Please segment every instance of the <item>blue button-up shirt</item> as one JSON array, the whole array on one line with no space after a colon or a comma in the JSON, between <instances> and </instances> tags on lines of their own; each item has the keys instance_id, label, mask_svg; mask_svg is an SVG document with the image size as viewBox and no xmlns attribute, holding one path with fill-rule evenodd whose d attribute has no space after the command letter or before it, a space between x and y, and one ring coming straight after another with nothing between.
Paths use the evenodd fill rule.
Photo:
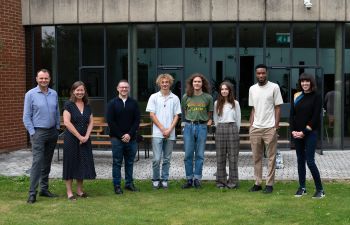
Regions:
<instances>
[{"instance_id":1,"label":"blue button-up shirt","mask_svg":"<svg viewBox=\"0 0 350 225\"><path fill-rule=\"evenodd\" d=\"M38 86L27 92L25 96L23 116L23 122L25 127L28 131L31 136L35 133L35 128L51 128L56 127L58 130L60 127L60 117L58 103L58 96L56 91L49 88L47 93L43 93Z\"/></svg>"}]
</instances>

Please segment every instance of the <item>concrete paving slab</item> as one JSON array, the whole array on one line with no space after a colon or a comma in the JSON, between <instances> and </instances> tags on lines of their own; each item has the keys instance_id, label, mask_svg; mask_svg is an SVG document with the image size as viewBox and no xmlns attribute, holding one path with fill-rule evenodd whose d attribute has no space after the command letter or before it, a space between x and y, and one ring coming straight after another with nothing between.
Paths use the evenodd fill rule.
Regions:
<instances>
[{"instance_id":1,"label":"concrete paving slab","mask_svg":"<svg viewBox=\"0 0 350 225\"><path fill-rule=\"evenodd\" d=\"M350 151L343 151L325 150L323 155L316 154L316 162L320 171L321 178L325 180L337 180L350 179ZM32 153L28 148L22 150L0 154L0 175L9 176L19 176L26 175L31 166L32 158ZM284 163L284 168L276 170L276 180L298 180L296 156L294 151L281 151ZM112 155L111 151L94 150L94 157L97 176L98 179L112 179ZM152 152L150 152L150 158L144 158L144 154L141 150L140 155L140 160L134 163L134 175L135 179L151 179L152 173ZM239 156L239 179L244 180L254 180L253 164L251 152L241 152ZM184 152L173 152L170 171L170 179L182 179L185 177L184 164L183 160L184 156ZM203 170L203 180L215 180L216 164L216 157L215 152L206 152ZM53 159L50 178L62 178L62 150L61 153L61 160L57 161L57 150ZM267 170L267 159L264 159L263 170L265 179ZM312 179L310 172L307 170L307 179ZM122 168L123 177L124 172Z\"/></svg>"}]
</instances>

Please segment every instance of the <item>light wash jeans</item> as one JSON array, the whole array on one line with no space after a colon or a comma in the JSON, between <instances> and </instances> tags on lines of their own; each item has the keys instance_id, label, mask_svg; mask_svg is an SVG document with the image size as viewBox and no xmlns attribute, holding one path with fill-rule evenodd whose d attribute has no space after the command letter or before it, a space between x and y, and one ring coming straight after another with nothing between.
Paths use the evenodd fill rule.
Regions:
<instances>
[{"instance_id":1,"label":"light wash jeans","mask_svg":"<svg viewBox=\"0 0 350 225\"><path fill-rule=\"evenodd\" d=\"M200 180L202 179L202 173L204 158L204 153L206 144L207 134L207 124L196 124L186 123L184 129L183 137L184 141L184 146L185 156L184 160L186 176L186 179L192 179L194 178ZM194 172L193 169L193 157L195 159Z\"/></svg>"},{"instance_id":2,"label":"light wash jeans","mask_svg":"<svg viewBox=\"0 0 350 225\"><path fill-rule=\"evenodd\" d=\"M164 139L166 138L159 138L153 137L152 140L153 160L152 159L153 171L153 176L152 180L155 181L160 180L160 168L161 156L163 155L162 171L162 175L161 178L163 181L167 181L169 177L169 175L170 163L173 149L174 141L175 140Z\"/></svg>"}]
</instances>

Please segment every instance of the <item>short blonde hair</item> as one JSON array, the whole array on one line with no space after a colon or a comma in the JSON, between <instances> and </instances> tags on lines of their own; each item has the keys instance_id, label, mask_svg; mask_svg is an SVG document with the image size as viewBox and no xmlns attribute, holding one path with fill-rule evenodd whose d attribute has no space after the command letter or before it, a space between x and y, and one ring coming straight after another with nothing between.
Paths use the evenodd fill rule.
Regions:
<instances>
[{"instance_id":1,"label":"short blonde hair","mask_svg":"<svg viewBox=\"0 0 350 225\"><path fill-rule=\"evenodd\" d=\"M170 74L166 73L164 74L162 74L158 75L157 80L156 78L156 83L159 87L162 79L166 79L169 80L170 85L171 87L174 81L174 79Z\"/></svg>"}]
</instances>

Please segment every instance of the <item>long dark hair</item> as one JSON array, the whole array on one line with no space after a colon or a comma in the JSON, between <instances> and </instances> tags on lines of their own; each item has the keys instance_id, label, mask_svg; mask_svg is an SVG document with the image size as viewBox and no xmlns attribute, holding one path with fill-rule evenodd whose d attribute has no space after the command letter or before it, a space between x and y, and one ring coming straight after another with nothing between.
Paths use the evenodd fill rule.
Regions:
<instances>
[{"instance_id":1,"label":"long dark hair","mask_svg":"<svg viewBox=\"0 0 350 225\"><path fill-rule=\"evenodd\" d=\"M85 84L81 81L77 81L75 82L74 82L71 88L70 93L70 101L75 102L76 102L76 98L74 94L73 93L79 86L83 86L85 91L84 97L83 97L82 101L83 101L85 105L89 104L88 95L87 90Z\"/></svg>"},{"instance_id":2,"label":"long dark hair","mask_svg":"<svg viewBox=\"0 0 350 225\"><path fill-rule=\"evenodd\" d=\"M310 88L311 92L316 92L317 90L317 86L316 81L313 75L305 73L302 73L299 78L299 82L298 82L300 90L303 91L302 87L301 86L301 81L307 80L305 81L310 81Z\"/></svg>"},{"instance_id":3,"label":"long dark hair","mask_svg":"<svg viewBox=\"0 0 350 225\"><path fill-rule=\"evenodd\" d=\"M229 92L228 96L227 97L227 102L232 104L233 109L235 106L235 102L234 89L232 83L228 82L229 81L225 81L221 83L219 87L219 93L217 101L216 110L219 116L221 116L223 112L223 107L226 101L225 97L223 95L222 97L221 90L223 85L224 85L228 88Z\"/></svg>"},{"instance_id":4,"label":"long dark hair","mask_svg":"<svg viewBox=\"0 0 350 225\"><path fill-rule=\"evenodd\" d=\"M210 86L208 81L203 74L199 73L193 73L190 78L187 79L186 84L186 92L187 96L192 97L194 92L193 84L193 80L197 77L201 78L202 82L202 91L206 93L209 93L210 91Z\"/></svg>"}]
</instances>

